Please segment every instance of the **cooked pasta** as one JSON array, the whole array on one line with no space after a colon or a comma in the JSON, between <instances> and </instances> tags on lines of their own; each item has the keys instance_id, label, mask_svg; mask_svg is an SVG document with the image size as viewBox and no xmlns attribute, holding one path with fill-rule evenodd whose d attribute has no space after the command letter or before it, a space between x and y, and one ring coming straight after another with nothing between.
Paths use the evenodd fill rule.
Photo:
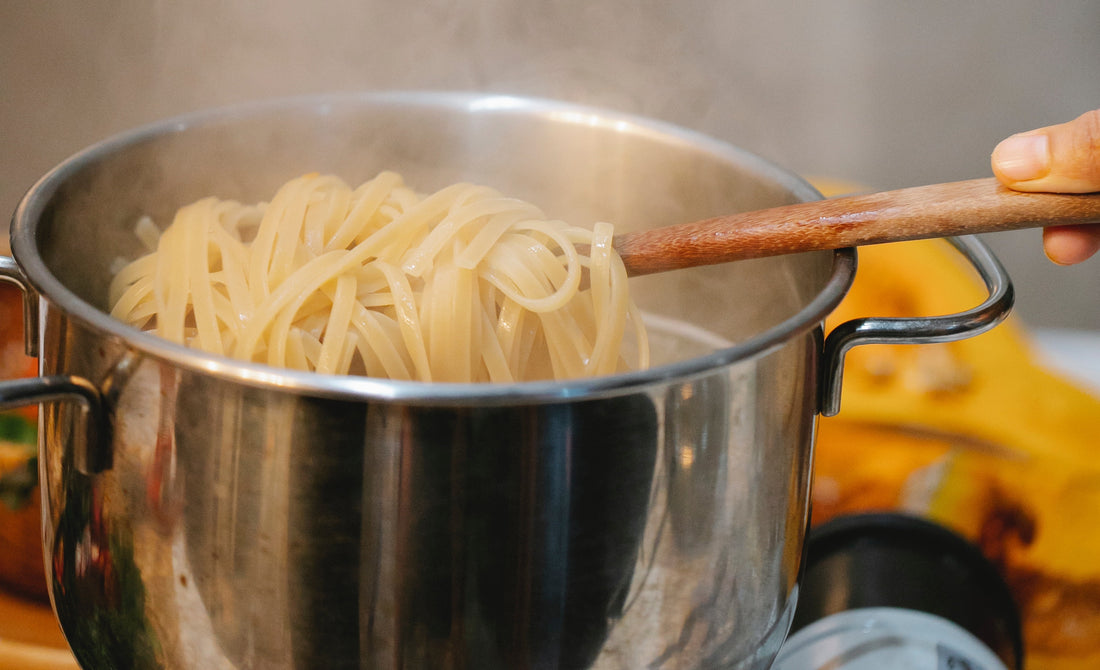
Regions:
<instances>
[{"instance_id":1,"label":"cooked pasta","mask_svg":"<svg viewBox=\"0 0 1100 670\"><path fill-rule=\"evenodd\" d=\"M437 382L511 382L601 375L648 366L648 343L641 316L629 296L625 268L612 246L612 225L598 222L591 230L548 219L537 207L483 186L458 183L422 197L393 172L383 172L354 189L335 176L308 174L285 183L268 203L249 205L210 197L181 208L162 233L145 218L136 230L151 252L123 267L112 280L109 299L114 317L175 342L238 359L309 371Z\"/></svg>"}]
</instances>

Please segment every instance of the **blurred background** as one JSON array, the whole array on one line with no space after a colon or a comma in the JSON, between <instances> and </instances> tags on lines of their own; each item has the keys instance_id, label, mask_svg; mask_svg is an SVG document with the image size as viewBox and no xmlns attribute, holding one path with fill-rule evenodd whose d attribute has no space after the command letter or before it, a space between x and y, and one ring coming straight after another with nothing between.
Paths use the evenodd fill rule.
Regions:
<instances>
[{"instance_id":1,"label":"blurred background","mask_svg":"<svg viewBox=\"0 0 1100 670\"><path fill-rule=\"evenodd\" d=\"M760 0L565 0L528 3L502 0L314 1L6 0L0 3L0 208L5 222L23 192L45 171L82 147L129 127L198 109L258 99L322 92L379 89L447 89L522 94L580 102L658 118L728 140L804 175L885 189L990 175L988 155L998 140L1014 132L1064 121L1100 105L1100 4L1092 0L1012 0L896 2L837 0L825 3ZM1018 312L1032 327L1100 330L1100 258L1075 268L1055 268L1041 253L1038 230L989 236L1018 286Z\"/></svg>"}]
</instances>

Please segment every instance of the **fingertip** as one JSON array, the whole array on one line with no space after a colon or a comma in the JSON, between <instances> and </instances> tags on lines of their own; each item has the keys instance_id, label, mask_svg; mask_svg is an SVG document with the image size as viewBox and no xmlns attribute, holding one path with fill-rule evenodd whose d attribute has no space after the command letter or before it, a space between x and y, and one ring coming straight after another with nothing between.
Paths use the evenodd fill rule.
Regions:
<instances>
[{"instance_id":1,"label":"fingertip","mask_svg":"<svg viewBox=\"0 0 1100 670\"><path fill-rule=\"evenodd\" d=\"M1100 150L1100 109L1082 115L1070 122L1040 128L1008 137L998 144L991 155L991 163L995 176L1006 186L1015 190L1035 192L1084 193L1100 191L1100 162L1096 159Z\"/></svg>"},{"instance_id":2,"label":"fingertip","mask_svg":"<svg viewBox=\"0 0 1100 670\"><path fill-rule=\"evenodd\" d=\"M1043 245L1044 251L1049 260L1059 265L1073 265L1085 261L1100 251L1100 225L1084 225L1080 226L1052 227L1043 230Z\"/></svg>"},{"instance_id":3,"label":"fingertip","mask_svg":"<svg viewBox=\"0 0 1100 670\"><path fill-rule=\"evenodd\" d=\"M1011 187L1026 182L1042 178L1049 173L1051 162L1049 138L1044 133L1033 131L1030 133L1017 134L1002 140L994 149L991 155L991 165L994 173L1005 185Z\"/></svg>"}]
</instances>

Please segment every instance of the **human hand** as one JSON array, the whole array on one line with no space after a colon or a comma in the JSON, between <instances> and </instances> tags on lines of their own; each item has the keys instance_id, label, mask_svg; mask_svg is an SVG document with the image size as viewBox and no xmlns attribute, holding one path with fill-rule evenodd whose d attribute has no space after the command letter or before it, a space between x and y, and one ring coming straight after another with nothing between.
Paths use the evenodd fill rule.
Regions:
<instances>
[{"instance_id":1,"label":"human hand","mask_svg":"<svg viewBox=\"0 0 1100 670\"><path fill-rule=\"evenodd\" d=\"M1100 191L1100 110L1093 110L1069 122L1013 135L998 144L992 154L991 161L994 174L1006 186L1015 190L1035 192L1083 193ZM1056 226L1043 229L1043 245L1047 256L1055 263L1066 265L1082 262L1100 250L1100 223L1076 226Z\"/></svg>"}]
</instances>

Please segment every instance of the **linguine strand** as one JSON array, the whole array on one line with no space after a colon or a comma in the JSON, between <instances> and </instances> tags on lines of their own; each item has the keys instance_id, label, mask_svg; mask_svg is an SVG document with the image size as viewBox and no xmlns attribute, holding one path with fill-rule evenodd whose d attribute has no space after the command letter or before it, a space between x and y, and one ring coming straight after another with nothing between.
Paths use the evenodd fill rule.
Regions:
<instances>
[{"instance_id":1,"label":"linguine strand","mask_svg":"<svg viewBox=\"0 0 1100 670\"><path fill-rule=\"evenodd\" d=\"M591 230L547 218L537 207L482 186L458 183L422 197L407 187L399 173L384 172L353 189L337 177L311 173L286 182L267 203L249 205L209 197L181 208L165 231L157 231L146 216L139 221L137 233L153 251L121 268L107 290L114 317L181 344L253 362L330 374L353 374L428 382L510 382L609 374L648 366L648 340L639 311L630 299L625 268L612 245L613 226L601 222Z\"/></svg>"}]
</instances>

